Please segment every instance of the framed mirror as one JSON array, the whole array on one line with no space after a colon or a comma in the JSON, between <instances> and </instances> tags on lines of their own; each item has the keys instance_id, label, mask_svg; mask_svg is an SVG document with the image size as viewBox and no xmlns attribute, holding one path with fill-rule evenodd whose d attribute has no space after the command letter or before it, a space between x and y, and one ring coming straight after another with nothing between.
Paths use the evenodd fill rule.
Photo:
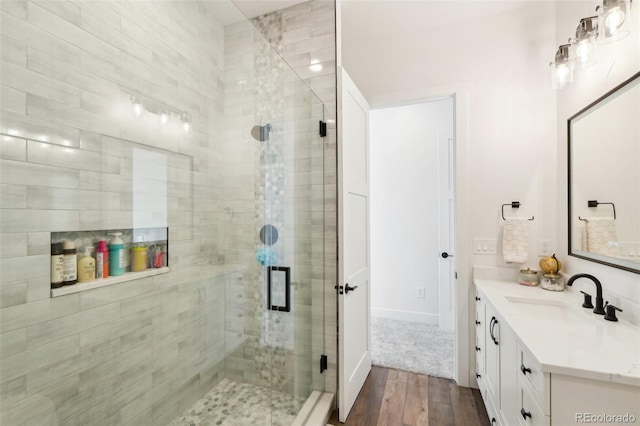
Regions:
<instances>
[{"instance_id":1,"label":"framed mirror","mask_svg":"<svg viewBox=\"0 0 640 426\"><path fill-rule=\"evenodd\" d=\"M569 255L640 274L640 76L639 72L568 119L568 169Z\"/></svg>"}]
</instances>

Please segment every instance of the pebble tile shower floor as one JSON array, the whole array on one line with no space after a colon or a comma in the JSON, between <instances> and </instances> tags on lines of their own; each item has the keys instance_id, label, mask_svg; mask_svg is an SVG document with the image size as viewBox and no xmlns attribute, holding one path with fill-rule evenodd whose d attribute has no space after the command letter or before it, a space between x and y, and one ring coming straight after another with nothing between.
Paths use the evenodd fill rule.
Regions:
<instances>
[{"instance_id":1,"label":"pebble tile shower floor","mask_svg":"<svg viewBox=\"0 0 640 426\"><path fill-rule=\"evenodd\" d=\"M265 388L248 384L235 382L224 378L220 383L181 415L172 421L169 426L214 426L218 425L233 426L288 426L292 424L304 400L297 399L290 395Z\"/></svg>"}]
</instances>

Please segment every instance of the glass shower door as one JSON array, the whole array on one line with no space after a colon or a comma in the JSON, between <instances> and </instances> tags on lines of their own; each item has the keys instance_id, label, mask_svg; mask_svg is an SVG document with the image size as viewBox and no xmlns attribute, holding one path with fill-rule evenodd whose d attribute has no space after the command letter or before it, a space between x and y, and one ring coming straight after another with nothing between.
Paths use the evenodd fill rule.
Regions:
<instances>
[{"instance_id":1,"label":"glass shower door","mask_svg":"<svg viewBox=\"0 0 640 426\"><path fill-rule=\"evenodd\" d=\"M286 426L291 424L313 390L321 390L324 385L319 371L320 359L324 346L323 333L324 298L323 293L324 236L323 229L323 142L319 132L319 123L324 117L324 106L311 90L273 50L270 56L271 71L269 83L272 91L269 104L272 116L268 126L263 125L263 136L267 136L261 146L262 184L264 199L263 221L260 235L261 251L264 266L266 326L264 330L271 353L271 424Z\"/></svg>"}]
</instances>

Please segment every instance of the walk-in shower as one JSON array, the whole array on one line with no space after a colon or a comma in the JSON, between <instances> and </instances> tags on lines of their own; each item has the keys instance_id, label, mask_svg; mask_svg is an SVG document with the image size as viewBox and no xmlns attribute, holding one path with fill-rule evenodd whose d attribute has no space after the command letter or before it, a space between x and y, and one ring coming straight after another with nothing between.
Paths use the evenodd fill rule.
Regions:
<instances>
[{"instance_id":1,"label":"walk-in shower","mask_svg":"<svg viewBox=\"0 0 640 426\"><path fill-rule=\"evenodd\" d=\"M314 390L324 391L326 382L319 367L324 348L325 224L324 171L325 142L317 130L326 106L263 36L267 19L246 20L230 1L55 1L2 1L1 32L2 37L0 186L2 214L0 218L0 423L8 425L275 425L291 425ZM125 275L51 289L51 244L64 240L93 250L113 230L123 234ZM132 270L134 257L151 247L167 261ZM298 23L315 13L326 6L301 8L294 13Z\"/></svg>"}]
</instances>

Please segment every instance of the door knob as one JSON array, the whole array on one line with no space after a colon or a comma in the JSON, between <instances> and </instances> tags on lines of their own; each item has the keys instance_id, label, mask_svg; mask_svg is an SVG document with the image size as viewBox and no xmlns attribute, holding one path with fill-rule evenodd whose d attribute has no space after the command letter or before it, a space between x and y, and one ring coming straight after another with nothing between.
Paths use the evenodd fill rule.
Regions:
<instances>
[{"instance_id":1,"label":"door knob","mask_svg":"<svg viewBox=\"0 0 640 426\"><path fill-rule=\"evenodd\" d=\"M349 291L353 291L357 289L359 287L357 286L350 287L348 283L345 285L345 289L344 291L346 295Z\"/></svg>"},{"instance_id":2,"label":"door knob","mask_svg":"<svg viewBox=\"0 0 640 426\"><path fill-rule=\"evenodd\" d=\"M446 252L442 252L441 255L442 258L454 257L454 255L450 254L449 254Z\"/></svg>"}]
</instances>

